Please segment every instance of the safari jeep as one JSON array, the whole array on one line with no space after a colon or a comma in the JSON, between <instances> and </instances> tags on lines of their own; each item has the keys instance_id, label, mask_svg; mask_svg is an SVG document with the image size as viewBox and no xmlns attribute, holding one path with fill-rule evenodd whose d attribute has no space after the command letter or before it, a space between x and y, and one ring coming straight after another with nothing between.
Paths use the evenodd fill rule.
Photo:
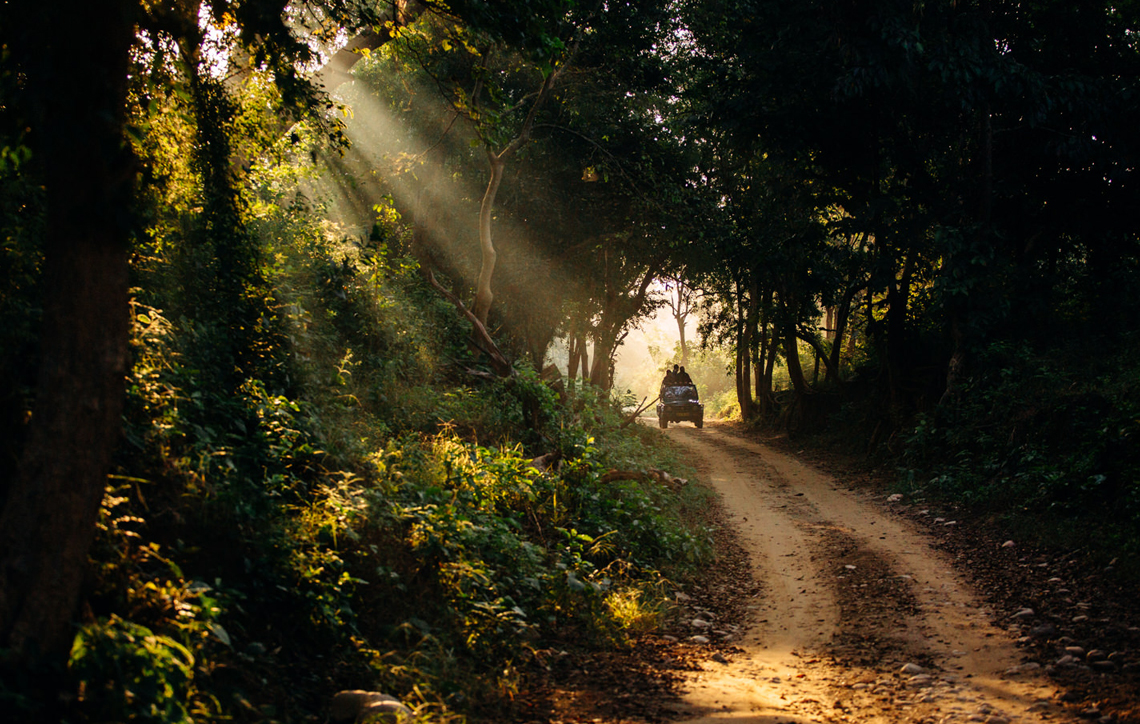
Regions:
<instances>
[{"instance_id":1,"label":"safari jeep","mask_svg":"<svg viewBox=\"0 0 1140 724\"><path fill-rule=\"evenodd\" d=\"M667 428L669 422L692 421L697 428L703 427L703 404L699 400L698 392L694 385L671 385L662 387L660 401L657 406L657 414L660 428Z\"/></svg>"}]
</instances>

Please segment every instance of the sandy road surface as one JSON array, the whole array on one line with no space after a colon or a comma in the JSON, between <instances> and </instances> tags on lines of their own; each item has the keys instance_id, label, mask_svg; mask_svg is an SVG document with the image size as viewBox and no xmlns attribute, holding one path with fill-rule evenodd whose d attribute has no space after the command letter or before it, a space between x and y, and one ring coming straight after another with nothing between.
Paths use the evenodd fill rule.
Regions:
<instances>
[{"instance_id":1,"label":"sandy road surface","mask_svg":"<svg viewBox=\"0 0 1140 724\"><path fill-rule=\"evenodd\" d=\"M705 664L685 686L685 721L772 724L779 722L1009 722L1066 721L1047 682L1022 661L1009 633L991 624L991 616L945 558L880 499L875 500L768 447L732 435L714 423L699 431L688 424L671 427L667 434L692 452L694 462L722 497L729 520L747 551L763 590L753 601L737 653Z\"/></svg>"}]
</instances>

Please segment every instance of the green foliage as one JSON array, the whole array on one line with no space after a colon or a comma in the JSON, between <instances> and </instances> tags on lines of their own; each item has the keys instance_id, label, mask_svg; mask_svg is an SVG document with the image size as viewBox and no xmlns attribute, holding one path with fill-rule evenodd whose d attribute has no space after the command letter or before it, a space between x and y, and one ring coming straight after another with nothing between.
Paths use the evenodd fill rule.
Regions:
<instances>
[{"instance_id":1,"label":"green foliage","mask_svg":"<svg viewBox=\"0 0 1140 724\"><path fill-rule=\"evenodd\" d=\"M423 286L414 264L383 248L328 236L317 222L319 207L283 204L270 180L248 223L251 239L266 239L261 273L274 292L260 292L275 321L252 339L257 352L234 387L220 388L202 366L219 363L208 329L226 330L216 317L170 319L160 305L178 290L142 288L132 310L133 367L128 383L127 438L114 488L109 489L97 548L100 586L93 606L101 621L123 620L100 628L100 657L130 658L151 680L173 682L168 641L178 641L199 671L251 666L282 682L284 661L271 652L284 646L294 656L327 656L341 667L344 686L381 687L433 712L495 710L518 688L524 665L543 642L572 638L619 645L660 619L665 576L684 576L711 555L708 535L684 511L702 508L695 485L678 493L651 482L598 482L606 470L660 467L686 472L649 430L621 427L621 406L589 386L562 402L528 365L504 381L463 374L474 365L453 310ZM201 675L172 694L184 711L205 707L218 716L271 706L300 711L299 696L248 682L235 687ZM84 653L86 691L112 691L120 680ZM87 716L135 705L129 701L87 698L77 705ZM560 452L561 470L540 471L529 464L535 452ZM156 644L139 647L113 632L143 627ZM147 258L144 279L165 278L163 256ZM397 216L388 238L400 234Z\"/></svg>"},{"instance_id":2,"label":"green foliage","mask_svg":"<svg viewBox=\"0 0 1140 724\"><path fill-rule=\"evenodd\" d=\"M709 399L705 397L705 406L706 414L710 417L727 420L740 420L740 406L737 397L736 391L733 389L723 391Z\"/></svg>"},{"instance_id":3,"label":"green foliage","mask_svg":"<svg viewBox=\"0 0 1140 724\"><path fill-rule=\"evenodd\" d=\"M79 683L80 700L94 721L106 721L191 723L195 720L186 704L193 682L194 657L185 647L170 638L154 634L149 628L113 617L84 626L75 637L68 666Z\"/></svg>"},{"instance_id":4,"label":"green foliage","mask_svg":"<svg viewBox=\"0 0 1140 724\"><path fill-rule=\"evenodd\" d=\"M1004 518L1049 544L1088 547L1104 557L1126 560L1140 548L1140 489L1134 484L1140 474L1140 458L1135 454L1135 436L1140 433L1140 389L1133 362L1136 347L1134 339L1120 351L1094 360L1072 349L1040 353L1023 346L993 345L980 360L979 370L964 386L956 404L922 417L907 442L908 480L917 492L962 503Z\"/></svg>"}]
</instances>

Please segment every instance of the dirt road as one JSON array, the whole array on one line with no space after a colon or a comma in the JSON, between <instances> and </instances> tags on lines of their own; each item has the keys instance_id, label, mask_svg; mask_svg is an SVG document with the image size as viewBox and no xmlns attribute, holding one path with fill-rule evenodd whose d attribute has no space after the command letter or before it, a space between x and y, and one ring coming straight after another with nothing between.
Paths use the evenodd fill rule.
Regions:
<instances>
[{"instance_id":1,"label":"dirt road","mask_svg":"<svg viewBox=\"0 0 1140 724\"><path fill-rule=\"evenodd\" d=\"M690 451L703 476L718 491L761 588L734 643L737 651L706 662L686 679L682 720L695 723L730 722L765 724L804 722L1002 722L1069 721L1054 699L1055 692L1034 664L1024 664L1010 632L994 626L991 616L945 558L884 500L851 489L768 447L740 438L713 423L700 431L688 425L672 426L667 434ZM716 626L716 621L693 620L694 635Z\"/></svg>"}]
</instances>

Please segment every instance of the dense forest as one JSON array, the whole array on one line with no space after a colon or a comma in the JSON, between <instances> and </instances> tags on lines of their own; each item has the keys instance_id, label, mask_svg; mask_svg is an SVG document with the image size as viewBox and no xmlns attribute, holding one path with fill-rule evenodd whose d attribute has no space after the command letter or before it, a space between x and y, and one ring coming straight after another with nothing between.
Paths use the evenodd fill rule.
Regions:
<instances>
[{"instance_id":1,"label":"dense forest","mask_svg":"<svg viewBox=\"0 0 1140 724\"><path fill-rule=\"evenodd\" d=\"M1140 183L1140 3L1081 2L762 0L219 0L8 3L0 7L0 701L24 721L296 721L320 714L334 691L357 688L391 691L427 720L477 719L508 710L538 651L556 640L615 646L660 623L667 586L714 560L703 488L672 484L694 473L657 430L630 422L638 401L614 386L614 360L628 334L658 312L678 319L681 339L654 371L704 355L727 360L736 391L724 414L887 464L903 487L985 510L997 523L1107 558L1140 561ZM685 316L700 318L698 339L684 339Z\"/></svg>"}]
</instances>

